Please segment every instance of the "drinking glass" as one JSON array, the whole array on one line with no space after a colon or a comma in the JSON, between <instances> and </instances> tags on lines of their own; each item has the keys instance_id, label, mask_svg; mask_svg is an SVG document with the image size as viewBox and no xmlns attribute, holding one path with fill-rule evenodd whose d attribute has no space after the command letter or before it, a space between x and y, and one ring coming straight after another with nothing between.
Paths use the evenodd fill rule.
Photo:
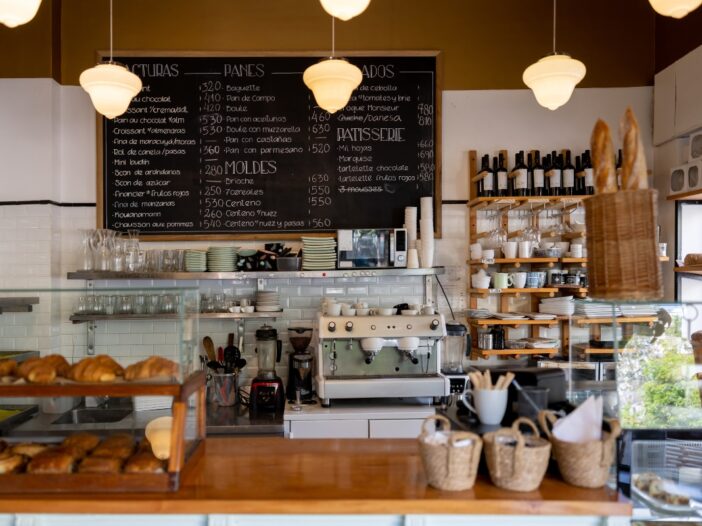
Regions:
<instances>
[{"instance_id":1,"label":"drinking glass","mask_svg":"<svg viewBox=\"0 0 702 526\"><path fill-rule=\"evenodd\" d=\"M134 301L133 306L135 314L145 314L147 310L147 300L146 296L142 294L137 294L139 295L134 296Z\"/></svg>"},{"instance_id":2,"label":"drinking glass","mask_svg":"<svg viewBox=\"0 0 702 526\"><path fill-rule=\"evenodd\" d=\"M161 297L161 313L174 313L176 306L173 296L170 294L163 294Z\"/></svg>"},{"instance_id":3,"label":"drinking glass","mask_svg":"<svg viewBox=\"0 0 702 526\"><path fill-rule=\"evenodd\" d=\"M113 315L115 312L115 308L117 301L117 296L109 295L103 297L103 301L105 314L109 315Z\"/></svg>"},{"instance_id":4,"label":"drinking glass","mask_svg":"<svg viewBox=\"0 0 702 526\"><path fill-rule=\"evenodd\" d=\"M80 269L86 271L93 270L94 266L96 236L95 235L95 230L91 229L80 229L82 239L81 244L81 258Z\"/></svg>"},{"instance_id":5,"label":"drinking glass","mask_svg":"<svg viewBox=\"0 0 702 526\"><path fill-rule=\"evenodd\" d=\"M120 296L118 307L118 314L132 314L133 310L132 296L126 295Z\"/></svg>"},{"instance_id":6,"label":"drinking glass","mask_svg":"<svg viewBox=\"0 0 702 526\"><path fill-rule=\"evenodd\" d=\"M154 294L148 296L147 308L148 314L157 314L160 309L160 301L161 299L159 295Z\"/></svg>"},{"instance_id":7,"label":"drinking glass","mask_svg":"<svg viewBox=\"0 0 702 526\"><path fill-rule=\"evenodd\" d=\"M178 269L175 268L176 262L176 251L172 250L162 250L162 270L165 272L172 272Z\"/></svg>"},{"instance_id":8,"label":"drinking glass","mask_svg":"<svg viewBox=\"0 0 702 526\"><path fill-rule=\"evenodd\" d=\"M87 298L84 296L80 296L78 299L78 303L76 307L76 312L79 314L83 314L87 313Z\"/></svg>"}]
</instances>

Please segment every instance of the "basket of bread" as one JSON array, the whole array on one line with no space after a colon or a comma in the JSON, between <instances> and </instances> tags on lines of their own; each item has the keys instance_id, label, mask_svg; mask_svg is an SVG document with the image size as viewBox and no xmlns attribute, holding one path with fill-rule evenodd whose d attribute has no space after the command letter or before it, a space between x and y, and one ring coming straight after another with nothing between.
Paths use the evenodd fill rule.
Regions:
<instances>
[{"instance_id":1,"label":"basket of bread","mask_svg":"<svg viewBox=\"0 0 702 526\"><path fill-rule=\"evenodd\" d=\"M656 233L658 221L657 214L658 191L648 188L648 174L644 149L638 124L632 110L627 108L620 127L623 145L623 156L621 172L621 189L618 184L614 160L614 151L609 127L604 121L598 120L594 128L591 141L596 194L585 201L588 259L589 295L594 298L605 299L653 300L663 298L663 288Z\"/></svg>"}]
</instances>

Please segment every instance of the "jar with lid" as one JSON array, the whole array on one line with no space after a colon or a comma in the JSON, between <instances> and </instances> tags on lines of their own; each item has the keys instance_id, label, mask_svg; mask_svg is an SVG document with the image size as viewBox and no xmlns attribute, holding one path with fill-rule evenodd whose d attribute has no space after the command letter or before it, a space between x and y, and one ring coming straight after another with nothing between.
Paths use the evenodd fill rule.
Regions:
<instances>
[{"instance_id":1,"label":"jar with lid","mask_svg":"<svg viewBox=\"0 0 702 526\"><path fill-rule=\"evenodd\" d=\"M493 336L489 328L482 328L478 330L478 348L482 350L489 350L493 349Z\"/></svg>"}]
</instances>

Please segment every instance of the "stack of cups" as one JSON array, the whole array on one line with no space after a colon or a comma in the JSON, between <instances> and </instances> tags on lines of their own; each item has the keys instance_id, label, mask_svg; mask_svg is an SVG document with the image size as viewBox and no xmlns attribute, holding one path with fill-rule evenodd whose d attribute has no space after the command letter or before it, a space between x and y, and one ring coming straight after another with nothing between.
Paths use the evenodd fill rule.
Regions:
<instances>
[{"instance_id":1,"label":"stack of cups","mask_svg":"<svg viewBox=\"0 0 702 526\"><path fill-rule=\"evenodd\" d=\"M423 268L429 268L433 267L434 251L434 235L433 212L433 197L422 197L420 200L420 208L421 212L420 227L421 246L420 253L420 263Z\"/></svg>"},{"instance_id":2,"label":"stack of cups","mask_svg":"<svg viewBox=\"0 0 702 526\"><path fill-rule=\"evenodd\" d=\"M405 210L404 222L407 233L407 240L409 249L416 249L417 233L417 207L406 207Z\"/></svg>"}]
</instances>

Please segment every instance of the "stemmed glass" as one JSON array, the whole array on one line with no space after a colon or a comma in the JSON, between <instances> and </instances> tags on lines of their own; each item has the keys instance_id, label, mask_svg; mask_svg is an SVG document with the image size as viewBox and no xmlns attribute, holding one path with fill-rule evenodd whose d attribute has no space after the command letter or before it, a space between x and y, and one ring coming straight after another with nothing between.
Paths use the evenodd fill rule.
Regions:
<instances>
[{"instance_id":1,"label":"stemmed glass","mask_svg":"<svg viewBox=\"0 0 702 526\"><path fill-rule=\"evenodd\" d=\"M503 245L508 239L508 234L502 223L503 212L496 212L493 218L495 221L495 227L488 236L486 246L488 248L495 249L497 258L497 250L501 249Z\"/></svg>"}]
</instances>

